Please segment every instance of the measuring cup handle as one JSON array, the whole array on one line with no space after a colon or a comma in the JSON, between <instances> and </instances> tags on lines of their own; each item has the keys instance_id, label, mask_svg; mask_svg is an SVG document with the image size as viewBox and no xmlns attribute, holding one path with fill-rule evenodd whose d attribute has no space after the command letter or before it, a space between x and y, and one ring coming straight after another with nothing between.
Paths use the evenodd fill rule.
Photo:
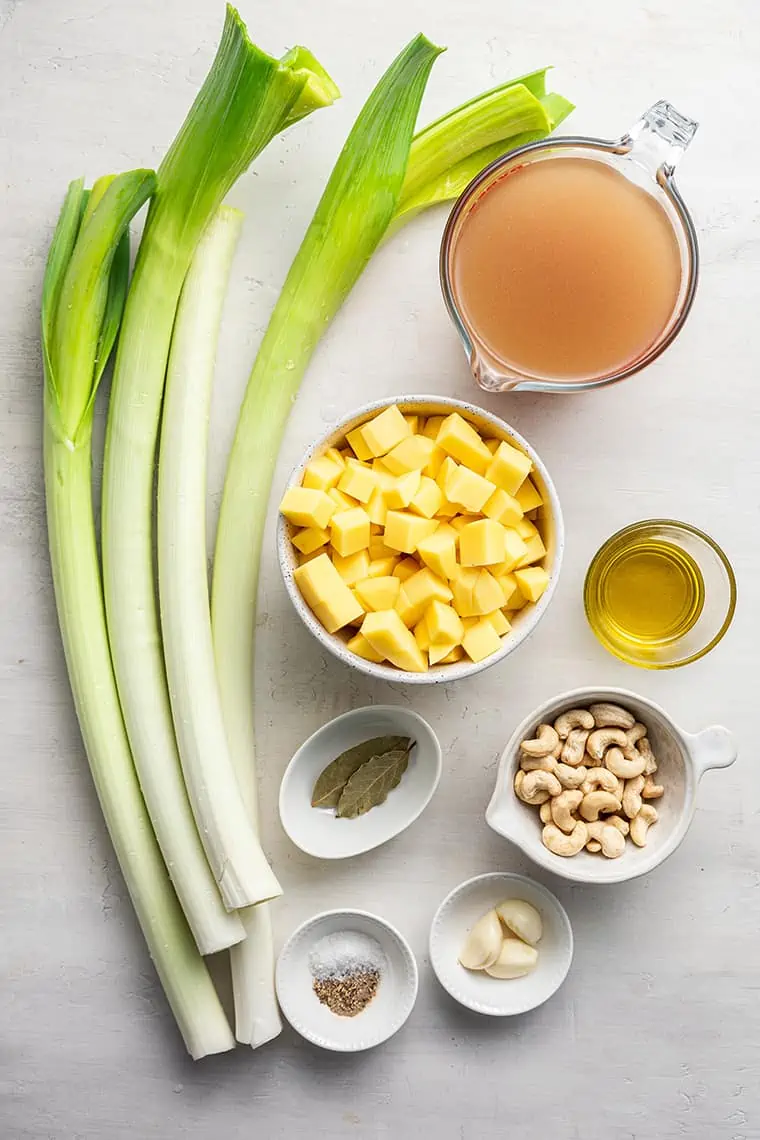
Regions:
<instances>
[{"instance_id":1,"label":"measuring cup handle","mask_svg":"<svg viewBox=\"0 0 760 1140\"><path fill-rule=\"evenodd\" d=\"M698 781L707 770L730 767L738 758L738 750L735 738L727 729L722 726L714 725L696 734L688 734L689 746L694 761Z\"/></svg>"},{"instance_id":2,"label":"measuring cup handle","mask_svg":"<svg viewBox=\"0 0 760 1140\"><path fill-rule=\"evenodd\" d=\"M659 172L670 178L679 160L688 147L698 128L698 122L683 115L665 100L658 100L620 140L621 146L630 154L637 158L655 174Z\"/></svg>"}]
</instances>

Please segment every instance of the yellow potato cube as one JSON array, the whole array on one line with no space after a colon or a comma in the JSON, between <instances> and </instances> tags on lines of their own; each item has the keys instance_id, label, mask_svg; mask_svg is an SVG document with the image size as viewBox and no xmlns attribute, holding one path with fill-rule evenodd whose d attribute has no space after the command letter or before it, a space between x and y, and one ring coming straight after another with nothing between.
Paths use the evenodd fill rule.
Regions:
<instances>
[{"instance_id":1,"label":"yellow potato cube","mask_svg":"<svg viewBox=\"0 0 760 1140\"><path fill-rule=\"evenodd\" d=\"M436 514L439 519L452 519L459 513L459 507L457 504L453 504L444 499Z\"/></svg>"},{"instance_id":2,"label":"yellow potato cube","mask_svg":"<svg viewBox=\"0 0 760 1140\"><path fill-rule=\"evenodd\" d=\"M466 524L460 532L459 559L462 566L484 566L498 563L503 561L505 545L505 528L493 519L487 518Z\"/></svg>"},{"instance_id":3,"label":"yellow potato cube","mask_svg":"<svg viewBox=\"0 0 760 1140\"><path fill-rule=\"evenodd\" d=\"M435 449L435 442L424 436L414 435L403 440L384 457L384 463L390 469L392 473L398 476L414 470L421 471L429 461Z\"/></svg>"},{"instance_id":4,"label":"yellow potato cube","mask_svg":"<svg viewBox=\"0 0 760 1140\"><path fill-rule=\"evenodd\" d=\"M363 436L362 427L355 429L347 434L346 440L353 452L355 457L362 461L367 462L372 460L373 456Z\"/></svg>"},{"instance_id":5,"label":"yellow potato cube","mask_svg":"<svg viewBox=\"0 0 760 1140\"><path fill-rule=\"evenodd\" d=\"M440 659L437 663L443 665L451 664L459 662L464 656L464 651L461 645L456 645L446 656Z\"/></svg>"},{"instance_id":6,"label":"yellow potato cube","mask_svg":"<svg viewBox=\"0 0 760 1140\"><path fill-rule=\"evenodd\" d=\"M491 459L486 472L487 479L511 495L516 495L517 491L532 469L532 462L527 456L516 448L505 442L501 442L497 450Z\"/></svg>"},{"instance_id":7,"label":"yellow potato cube","mask_svg":"<svg viewBox=\"0 0 760 1140\"><path fill-rule=\"evenodd\" d=\"M443 416L431 416L426 419L422 434L429 438L435 440L442 424L443 424L445 417Z\"/></svg>"},{"instance_id":8,"label":"yellow potato cube","mask_svg":"<svg viewBox=\"0 0 760 1140\"><path fill-rule=\"evenodd\" d=\"M382 532L375 534L371 534L369 549L370 557L373 561L397 556L397 552L385 544L382 536Z\"/></svg>"},{"instance_id":9,"label":"yellow potato cube","mask_svg":"<svg viewBox=\"0 0 760 1140\"><path fill-rule=\"evenodd\" d=\"M431 666L436 664L448 657L457 645L455 642L438 642L430 645L428 652L428 659Z\"/></svg>"},{"instance_id":10,"label":"yellow potato cube","mask_svg":"<svg viewBox=\"0 0 760 1140\"><path fill-rule=\"evenodd\" d=\"M453 597L452 606L462 618L475 615L477 611L475 607L474 592L480 573L477 569L459 567L456 575L450 582Z\"/></svg>"},{"instance_id":11,"label":"yellow potato cube","mask_svg":"<svg viewBox=\"0 0 760 1140\"><path fill-rule=\"evenodd\" d=\"M308 528L312 527L323 529L327 527L336 510L335 505L326 492L320 490L301 487L290 487L286 491L280 504L280 513L296 526Z\"/></svg>"},{"instance_id":12,"label":"yellow potato cube","mask_svg":"<svg viewBox=\"0 0 760 1140\"><path fill-rule=\"evenodd\" d=\"M359 505L358 501L347 495L335 487L328 492L329 497L331 498L339 511L350 509Z\"/></svg>"},{"instance_id":13,"label":"yellow potato cube","mask_svg":"<svg viewBox=\"0 0 760 1140\"><path fill-rule=\"evenodd\" d=\"M372 578L392 576L398 560L397 557L390 556L370 561L367 573L367 578Z\"/></svg>"},{"instance_id":14,"label":"yellow potato cube","mask_svg":"<svg viewBox=\"0 0 760 1140\"><path fill-rule=\"evenodd\" d=\"M328 632L333 633L361 615L361 608L326 553L295 569L294 579L305 600Z\"/></svg>"},{"instance_id":15,"label":"yellow potato cube","mask_svg":"<svg viewBox=\"0 0 760 1140\"><path fill-rule=\"evenodd\" d=\"M395 485L396 477L385 465L382 460L375 458L372 463L372 470L378 485L383 492L388 490Z\"/></svg>"},{"instance_id":16,"label":"yellow potato cube","mask_svg":"<svg viewBox=\"0 0 760 1140\"><path fill-rule=\"evenodd\" d=\"M424 420L418 414L404 414L403 418L409 428L411 434L424 434L421 429L424 427Z\"/></svg>"},{"instance_id":17,"label":"yellow potato cube","mask_svg":"<svg viewBox=\"0 0 760 1140\"><path fill-rule=\"evenodd\" d=\"M457 413L453 413L446 418L441 425L436 440L437 444L451 457L480 475L484 475L491 460L491 453L485 445L476 429Z\"/></svg>"},{"instance_id":18,"label":"yellow potato cube","mask_svg":"<svg viewBox=\"0 0 760 1140\"><path fill-rule=\"evenodd\" d=\"M445 493L447 480L453 472L457 470L459 465L452 459L444 454L444 458L442 463L436 476L436 481L443 492Z\"/></svg>"},{"instance_id":19,"label":"yellow potato cube","mask_svg":"<svg viewBox=\"0 0 760 1140\"><path fill-rule=\"evenodd\" d=\"M522 518L516 523L511 524L520 536L526 541L538 535L539 531L533 522L527 518Z\"/></svg>"},{"instance_id":20,"label":"yellow potato cube","mask_svg":"<svg viewBox=\"0 0 760 1140\"><path fill-rule=\"evenodd\" d=\"M508 573L496 577L504 595L504 603L501 608L509 610L518 608L525 603L525 599L522 594L518 586L517 581L513 573Z\"/></svg>"},{"instance_id":21,"label":"yellow potato cube","mask_svg":"<svg viewBox=\"0 0 760 1140\"><path fill-rule=\"evenodd\" d=\"M493 438L488 439L484 440L485 445L491 453L492 455L497 451L500 444L501 440Z\"/></svg>"},{"instance_id":22,"label":"yellow potato cube","mask_svg":"<svg viewBox=\"0 0 760 1140\"><path fill-rule=\"evenodd\" d=\"M460 644L464 633L464 628L461 618L452 606L433 600L424 614L430 641L435 644L450 643L449 649L455 644Z\"/></svg>"},{"instance_id":23,"label":"yellow potato cube","mask_svg":"<svg viewBox=\"0 0 760 1140\"><path fill-rule=\"evenodd\" d=\"M361 614L350 623L353 626L359 626L362 624L364 617L368 611L368 609L361 600L353 587L349 587L350 591L361 611Z\"/></svg>"},{"instance_id":24,"label":"yellow potato cube","mask_svg":"<svg viewBox=\"0 0 760 1140\"><path fill-rule=\"evenodd\" d=\"M534 566L516 570L514 574L521 592L529 601L534 603L539 600L549 583L549 575L545 569L541 567Z\"/></svg>"},{"instance_id":25,"label":"yellow potato cube","mask_svg":"<svg viewBox=\"0 0 760 1140\"><path fill-rule=\"evenodd\" d=\"M384 535L385 544L397 551L409 554L414 553L419 542L437 529L438 524L437 520L429 520L408 512L388 510Z\"/></svg>"},{"instance_id":26,"label":"yellow potato cube","mask_svg":"<svg viewBox=\"0 0 760 1140\"><path fill-rule=\"evenodd\" d=\"M347 642L347 648L358 656L375 663L380 663L384 660L383 656L375 651L360 631Z\"/></svg>"},{"instance_id":27,"label":"yellow potato cube","mask_svg":"<svg viewBox=\"0 0 760 1140\"><path fill-rule=\"evenodd\" d=\"M301 554L297 555L297 561L299 566L303 565L312 560L324 554L329 553L322 547L320 547L315 550L307 554Z\"/></svg>"},{"instance_id":28,"label":"yellow potato cube","mask_svg":"<svg viewBox=\"0 0 760 1140\"><path fill-rule=\"evenodd\" d=\"M453 596L452 591L446 581L434 574L429 568L425 567L404 582L404 591L411 604L421 606L424 610L434 600L445 602L451 601Z\"/></svg>"},{"instance_id":29,"label":"yellow potato cube","mask_svg":"<svg viewBox=\"0 0 760 1140\"><path fill-rule=\"evenodd\" d=\"M443 450L436 444L423 470L423 474L435 480L436 481L444 461L448 458Z\"/></svg>"},{"instance_id":30,"label":"yellow potato cube","mask_svg":"<svg viewBox=\"0 0 760 1140\"><path fill-rule=\"evenodd\" d=\"M515 494L515 497L520 504L522 510L526 513L539 507L543 504L543 500L535 485L531 479L527 478L523 483Z\"/></svg>"},{"instance_id":31,"label":"yellow potato cube","mask_svg":"<svg viewBox=\"0 0 760 1140\"><path fill-rule=\"evenodd\" d=\"M520 537L516 530L508 527L504 529L504 564L507 571L511 571L524 556L527 551L527 545L524 540Z\"/></svg>"},{"instance_id":32,"label":"yellow potato cube","mask_svg":"<svg viewBox=\"0 0 760 1140\"><path fill-rule=\"evenodd\" d=\"M380 487L376 487L366 505L366 510L372 524L384 529L387 516L387 503L383 492Z\"/></svg>"},{"instance_id":33,"label":"yellow potato cube","mask_svg":"<svg viewBox=\"0 0 760 1140\"><path fill-rule=\"evenodd\" d=\"M482 511L484 515L497 521L503 525L517 527L518 523L523 522L523 511L518 501L501 488L497 488L493 494L483 507Z\"/></svg>"},{"instance_id":34,"label":"yellow potato cube","mask_svg":"<svg viewBox=\"0 0 760 1140\"><path fill-rule=\"evenodd\" d=\"M334 548L343 558L369 547L370 537L370 517L360 506L344 511L340 511L333 516L330 522L331 543Z\"/></svg>"},{"instance_id":35,"label":"yellow potato cube","mask_svg":"<svg viewBox=\"0 0 760 1140\"><path fill-rule=\"evenodd\" d=\"M433 478L422 475L419 486L409 505L411 511L428 519L434 518L443 502L443 494Z\"/></svg>"},{"instance_id":36,"label":"yellow potato cube","mask_svg":"<svg viewBox=\"0 0 760 1140\"><path fill-rule=\"evenodd\" d=\"M326 450L325 455L328 458L342 470L345 466L346 462L345 458L337 448L331 447Z\"/></svg>"},{"instance_id":37,"label":"yellow potato cube","mask_svg":"<svg viewBox=\"0 0 760 1140\"><path fill-rule=\"evenodd\" d=\"M396 405L391 405L368 422L360 429L363 442L374 457L379 457L384 455L412 433L409 425Z\"/></svg>"},{"instance_id":38,"label":"yellow potato cube","mask_svg":"<svg viewBox=\"0 0 760 1140\"><path fill-rule=\"evenodd\" d=\"M430 648L430 636L424 616L415 625L413 629L415 639L421 651L426 653Z\"/></svg>"},{"instance_id":39,"label":"yellow potato cube","mask_svg":"<svg viewBox=\"0 0 760 1140\"><path fill-rule=\"evenodd\" d=\"M473 613L482 616L502 607L504 603L504 594L498 582L488 570L480 570L473 591Z\"/></svg>"},{"instance_id":40,"label":"yellow potato cube","mask_svg":"<svg viewBox=\"0 0 760 1140\"><path fill-rule=\"evenodd\" d=\"M419 471L412 471L404 475L395 478L392 486L384 492L385 503L388 509L398 510L408 507L419 489L421 480L421 475Z\"/></svg>"},{"instance_id":41,"label":"yellow potato cube","mask_svg":"<svg viewBox=\"0 0 760 1140\"><path fill-rule=\"evenodd\" d=\"M405 589L406 581L401 586L396 604L394 608L400 617L406 627L411 629L417 625L424 615L424 606L410 600Z\"/></svg>"},{"instance_id":42,"label":"yellow potato cube","mask_svg":"<svg viewBox=\"0 0 760 1140\"><path fill-rule=\"evenodd\" d=\"M341 476L343 460L339 465L326 455L322 455L312 460L305 468L302 484L304 488L315 489L327 492L338 483Z\"/></svg>"},{"instance_id":43,"label":"yellow potato cube","mask_svg":"<svg viewBox=\"0 0 760 1140\"><path fill-rule=\"evenodd\" d=\"M337 553L333 553L332 560L335 567L343 581L349 586L353 586L368 576L370 557L368 551L363 549L347 557L343 557Z\"/></svg>"},{"instance_id":44,"label":"yellow potato cube","mask_svg":"<svg viewBox=\"0 0 760 1140\"><path fill-rule=\"evenodd\" d=\"M469 513L480 513L496 489L495 485L470 468L460 465L453 471L449 470L443 490L447 500L462 505Z\"/></svg>"},{"instance_id":45,"label":"yellow potato cube","mask_svg":"<svg viewBox=\"0 0 760 1140\"><path fill-rule=\"evenodd\" d=\"M506 635L510 630L512 626L500 608L484 616L492 625L495 631L500 637Z\"/></svg>"},{"instance_id":46,"label":"yellow potato cube","mask_svg":"<svg viewBox=\"0 0 760 1140\"><path fill-rule=\"evenodd\" d=\"M355 591L360 601L367 610L372 611L393 609L397 601L402 584L398 578L391 576L368 577L362 581L356 583Z\"/></svg>"},{"instance_id":47,"label":"yellow potato cube","mask_svg":"<svg viewBox=\"0 0 760 1140\"><path fill-rule=\"evenodd\" d=\"M539 561L546 555L546 549L540 535L536 534L533 538L528 539L526 543L527 548L525 553L515 566L515 569L521 569Z\"/></svg>"},{"instance_id":48,"label":"yellow potato cube","mask_svg":"<svg viewBox=\"0 0 760 1140\"><path fill-rule=\"evenodd\" d=\"M323 546L329 541L329 532L323 528L309 527L301 530L293 537L292 541L294 546L303 554L309 554Z\"/></svg>"},{"instance_id":49,"label":"yellow potato cube","mask_svg":"<svg viewBox=\"0 0 760 1140\"><path fill-rule=\"evenodd\" d=\"M463 648L473 662L478 662L498 651L501 646L500 638L493 626L486 618L483 618L465 632L462 642Z\"/></svg>"},{"instance_id":50,"label":"yellow potato cube","mask_svg":"<svg viewBox=\"0 0 760 1140\"><path fill-rule=\"evenodd\" d=\"M360 631L373 649L397 667L410 672L426 672L428 667L427 661L410 631L404 624L395 610L373 612L366 616Z\"/></svg>"},{"instance_id":51,"label":"yellow potato cube","mask_svg":"<svg viewBox=\"0 0 760 1140\"><path fill-rule=\"evenodd\" d=\"M454 577L457 570L455 531L450 527L441 525L433 534L421 540L418 545L417 552L422 561L440 578L446 580Z\"/></svg>"},{"instance_id":52,"label":"yellow potato cube","mask_svg":"<svg viewBox=\"0 0 760 1140\"><path fill-rule=\"evenodd\" d=\"M450 524L451 528L455 531L457 544L460 540L461 531L469 524L480 520L482 516L479 514L461 514L451 519Z\"/></svg>"},{"instance_id":53,"label":"yellow potato cube","mask_svg":"<svg viewBox=\"0 0 760 1140\"><path fill-rule=\"evenodd\" d=\"M393 576L397 577L402 583L418 572L420 568L415 559L411 558L404 558L397 563L393 571Z\"/></svg>"},{"instance_id":54,"label":"yellow potato cube","mask_svg":"<svg viewBox=\"0 0 760 1140\"><path fill-rule=\"evenodd\" d=\"M344 493L365 504L369 501L373 493L378 487L377 481L371 469L358 461L349 459L344 470L339 479L338 489Z\"/></svg>"}]
</instances>

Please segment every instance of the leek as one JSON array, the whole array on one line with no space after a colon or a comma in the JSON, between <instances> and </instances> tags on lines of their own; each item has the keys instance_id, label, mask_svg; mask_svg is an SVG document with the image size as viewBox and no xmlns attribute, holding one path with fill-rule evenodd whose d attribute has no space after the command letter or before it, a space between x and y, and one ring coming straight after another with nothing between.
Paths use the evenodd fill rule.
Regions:
<instances>
[{"instance_id":1,"label":"leek","mask_svg":"<svg viewBox=\"0 0 760 1140\"><path fill-rule=\"evenodd\" d=\"M466 165L491 147L509 148L509 140L527 132L548 133L555 120L552 107L544 106L544 72L537 72L474 99L410 139L419 98L436 52L421 36L412 42L380 81L349 136L287 278L258 353L243 402L226 476L218 530L212 589L212 620L216 660L227 736L237 774L252 816L256 813L252 651L259 566L269 492L280 441L299 385L317 344L389 227L402 224L420 208L456 194L482 166L469 172ZM236 1036L243 1041L255 1041L257 1012L266 1024L263 1008L271 1000L273 965L268 919L255 908L256 928L244 917L248 938L231 950L236 1008ZM459 170L458 179L447 188L448 169Z\"/></svg>"},{"instance_id":2,"label":"leek","mask_svg":"<svg viewBox=\"0 0 760 1140\"><path fill-rule=\"evenodd\" d=\"M184 918L153 833L133 765L113 673L106 629L91 488L91 435L96 391L117 334L127 289L129 258L127 229L129 221L154 190L156 177L150 171L136 171L96 183L88 199L80 180L70 185L50 249L42 296L42 339L45 379L44 402L44 460L50 554L59 620L72 692L92 775L113 846L155 966L189 1052L195 1058L233 1048L234 1041L209 975Z\"/></svg>"},{"instance_id":3,"label":"leek","mask_svg":"<svg viewBox=\"0 0 760 1140\"><path fill-rule=\"evenodd\" d=\"M252 44L235 10L228 7L222 39L213 65L186 120L161 165L125 310L118 350L107 427L103 490L103 561L108 630L121 705L143 792L158 826L166 787L177 782L180 762L201 840L225 905L230 909L276 896L281 891L249 822L227 753L203 756L200 766L192 755L178 753L165 673L154 588L152 541L154 464L166 367L180 292L201 235L232 184L276 133L334 97L334 85L305 49L294 49L279 63ZM167 828L161 840L170 867L183 858L183 848L174 848L174 836Z\"/></svg>"}]
</instances>

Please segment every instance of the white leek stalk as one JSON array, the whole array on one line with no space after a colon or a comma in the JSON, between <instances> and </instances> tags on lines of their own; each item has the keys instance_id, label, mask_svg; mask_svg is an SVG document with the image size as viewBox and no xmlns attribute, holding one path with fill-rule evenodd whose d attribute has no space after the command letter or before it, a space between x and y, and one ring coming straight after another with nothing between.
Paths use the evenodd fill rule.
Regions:
<instances>
[{"instance_id":1,"label":"white leek stalk","mask_svg":"<svg viewBox=\"0 0 760 1140\"><path fill-rule=\"evenodd\" d=\"M137 171L95 184L87 206L81 182L71 183L50 250L43 291L42 334L45 375L44 418L44 462L50 553L60 627L73 696L92 775L111 840L148 947L188 1051L195 1058L233 1048L234 1040L204 962L196 947L169 878L146 811L126 735L114 677L106 627L94 521L91 480L91 436L95 393L118 332L129 273L128 222L156 187L153 172Z\"/></svg>"}]
</instances>

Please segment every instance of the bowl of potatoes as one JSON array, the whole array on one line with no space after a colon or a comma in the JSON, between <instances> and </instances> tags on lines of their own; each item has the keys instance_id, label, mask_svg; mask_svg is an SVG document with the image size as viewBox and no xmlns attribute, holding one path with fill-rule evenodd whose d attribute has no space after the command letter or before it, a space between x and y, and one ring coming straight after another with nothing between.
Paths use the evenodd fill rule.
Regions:
<instances>
[{"instance_id":1,"label":"bowl of potatoes","mask_svg":"<svg viewBox=\"0 0 760 1140\"><path fill-rule=\"evenodd\" d=\"M286 589L299 616L318 641L341 661L377 679L428 685L470 676L506 657L530 635L551 602L559 575L564 543L563 521L557 493L544 463L526 440L500 418L465 402L441 397L411 395L366 405L348 416L309 449L292 474L281 498L277 537L279 560Z\"/></svg>"}]
</instances>

